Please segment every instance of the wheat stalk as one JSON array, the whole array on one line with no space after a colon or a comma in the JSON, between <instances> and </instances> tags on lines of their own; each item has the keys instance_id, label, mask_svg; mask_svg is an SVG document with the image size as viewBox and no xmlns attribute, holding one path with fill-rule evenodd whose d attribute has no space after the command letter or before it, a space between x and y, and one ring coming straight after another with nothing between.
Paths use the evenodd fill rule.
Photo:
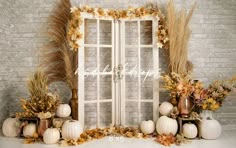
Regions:
<instances>
[{"instance_id":1,"label":"wheat stalk","mask_svg":"<svg viewBox=\"0 0 236 148\"><path fill-rule=\"evenodd\" d=\"M44 98L48 91L48 85L47 87L48 80L46 75L41 71L36 71L30 78L30 79L27 83L28 88L30 95L30 97Z\"/></svg>"}]
</instances>

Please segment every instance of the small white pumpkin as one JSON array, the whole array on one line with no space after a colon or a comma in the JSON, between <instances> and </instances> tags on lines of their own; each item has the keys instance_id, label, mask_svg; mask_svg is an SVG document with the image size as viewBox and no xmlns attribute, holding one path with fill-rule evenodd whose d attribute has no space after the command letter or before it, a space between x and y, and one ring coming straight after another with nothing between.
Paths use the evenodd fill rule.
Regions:
<instances>
[{"instance_id":1,"label":"small white pumpkin","mask_svg":"<svg viewBox=\"0 0 236 148\"><path fill-rule=\"evenodd\" d=\"M32 123L29 123L31 124L27 124L25 127L24 125L23 132L24 137L33 137L36 132L36 124Z\"/></svg>"},{"instance_id":2,"label":"small white pumpkin","mask_svg":"<svg viewBox=\"0 0 236 148\"><path fill-rule=\"evenodd\" d=\"M166 116L168 116L171 112L173 108L173 105L170 103L168 102L164 102L160 105L159 110L160 114Z\"/></svg>"},{"instance_id":3,"label":"small white pumpkin","mask_svg":"<svg viewBox=\"0 0 236 148\"><path fill-rule=\"evenodd\" d=\"M69 117L71 113L71 107L67 104L60 104L57 109L56 113L57 117L61 117L61 118L65 117Z\"/></svg>"},{"instance_id":4,"label":"small white pumpkin","mask_svg":"<svg viewBox=\"0 0 236 148\"><path fill-rule=\"evenodd\" d=\"M55 144L59 141L60 137L60 133L58 129L56 128L49 128L44 132L43 136L43 140L45 144Z\"/></svg>"},{"instance_id":5,"label":"small white pumpkin","mask_svg":"<svg viewBox=\"0 0 236 148\"><path fill-rule=\"evenodd\" d=\"M216 120L212 119L213 120L201 120L200 125L200 130L201 136L205 139L217 139L221 134L221 129L222 131L220 123Z\"/></svg>"},{"instance_id":6,"label":"small white pumpkin","mask_svg":"<svg viewBox=\"0 0 236 148\"><path fill-rule=\"evenodd\" d=\"M62 127L62 138L65 139L75 139L79 138L81 133L83 132L83 128L81 123L79 121L75 120L69 120L65 122L64 123Z\"/></svg>"},{"instance_id":7,"label":"small white pumpkin","mask_svg":"<svg viewBox=\"0 0 236 148\"><path fill-rule=\"evenodd\" d=\"M168 117L166 116L161 116L157 121L156 125L156 129L159 135L160 134L168 134L172 133L174 135L176 134L178 129L178 125L176 120Z\"/></svg>"},{"instance_id":8,"label":"small white pumpkin","mask_svg":"<svg viewBox=\"0 0 236 148\"><path fill-rule=\"evenodd\" d=\"M195 124L189 123L185 123L183 126L183 135L187 138L195 138L197 136L198 130Z\"/></svg>"},{"instance_id":9,"label":"small white pumpkin","mask_svg":"<svg viewBox=\"0 0 236 148\"><path fill-rule=\"evenodd\" d=\"M16 137L18 135L17 128L17 123L19 123L19 120L16 118L6 118L8 119L4 120L2 127L3 134L7 137Z\"/></svg>"},{"instance_id":10,"label":"small white pumpkin","mask_svg":"<svg viewBox=\"0 0 236 148\"><path fill-rule=\"evenodd\" d=\"M141 128L142 133L146 134L150 134L154 132L155 128L155 123L151 120L147 120L149 121L142 121L140 125L140 130Z\"/></svg>"}]
</instances>

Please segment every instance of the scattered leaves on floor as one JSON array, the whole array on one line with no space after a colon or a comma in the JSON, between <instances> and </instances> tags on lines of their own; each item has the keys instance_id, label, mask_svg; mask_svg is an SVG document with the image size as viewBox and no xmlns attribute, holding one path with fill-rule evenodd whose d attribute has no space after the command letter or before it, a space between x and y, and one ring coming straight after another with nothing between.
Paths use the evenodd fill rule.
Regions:
<instances>
[{"instance_id":1,"label":"scattered leaves on floor","mask_svg":"<svg viewBox=\"0 0 236 148\"><path fill-rule=\"evenodd\" d=\"M175 144L176 140L176 138L172 133L168 135L164 134L160 135L158 135L155 141L156 141L161 144L165 146L170 146L171 144Z\"/></svg>"},{"instance_id":2,"label":"scattered leaves on floor","mask_svg":"<svg viewBox=\"0 0 236 148\"><path fill-rule=\"evenodd\" d=\"M186 139L184 136L185 135L180 134L177 134L176 137L176 143L174 144L179 145L189 143L192 141Z\"/></svg>"},{"instance_id":3,"label":"scattered leaves on floor","mask_svg":"<svg viewBox=\"0 0 236 148\"><path fill-rule=\"evenodd\" d=\"M42 142L43 141L41 137L39 137L38 133L34 133L33 136L34 137L26 137L26 139L24 139L23 143L26 144L32 144L38 142Z\"/></svg>"},{"instance_id":4,"label":"scattered leaves on floor","mask_svg":"<svg viewBox=\"0 0 236 148\"><path fill-rule=\"evenodd\" d=\"M142 133L141 132L138 128L130 127L112 126L110 127L104 128L102 129L98 128L89 130L85 130L80 136L81 137L76 140L72 139L68 139L60 141L61 146L68 146L75 145L79 145L92 140L95 139L99 139L103 138L107 136L123 136L129 138L146 138L153 137L153 135L146 135Z\"/></svg>"}]
</instances>

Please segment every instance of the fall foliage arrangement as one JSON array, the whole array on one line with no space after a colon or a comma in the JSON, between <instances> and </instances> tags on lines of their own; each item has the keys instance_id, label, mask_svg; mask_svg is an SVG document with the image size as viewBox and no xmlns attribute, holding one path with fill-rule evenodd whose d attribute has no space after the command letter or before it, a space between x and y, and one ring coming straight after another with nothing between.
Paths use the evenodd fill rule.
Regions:
<instances>
[{"instance_id":1,"label":"fall foliage arrangement","mask_svg":"<svg viewBox=\"0 0 236 148\"><path fill-rule=\"evenodd\" d=\"M30 78L30 79L27 84L29 92L30 92L30 97L28 100L24 99L21 99L21 106L24 111L25 112L22 112L16 113L16 116L20 118L21 117L38 117L42 119L43 118L50 118L55 115L56 110L58 105L59 105L59 96L48 91L48 80L46 75L41 71L36 71Z\"/></svg>"},{"instance_id":2,"label":"fall foliage arrangement","mask_svg":"<svg viewBox=\"0 0 236 148\"><path fill-rule=\"evenodd\" d=\"M175 100L175 99L180 97L183 96L189 97L195 106L195 107L199 107L202 110L216 110L220 107L221 107L224 100L229 94L231 91L235 92L236 90L236 77L231 78L226 80L216 80L211 83L207 88L204 88L203 83L199 81L193 80L192 79L190 75L183 75L175 73L171 73L163 76L164 83L164 87L171 92L170 93L171 100ZM175 101L171 103L175 104Z\"/></svg>"}]
</instances>

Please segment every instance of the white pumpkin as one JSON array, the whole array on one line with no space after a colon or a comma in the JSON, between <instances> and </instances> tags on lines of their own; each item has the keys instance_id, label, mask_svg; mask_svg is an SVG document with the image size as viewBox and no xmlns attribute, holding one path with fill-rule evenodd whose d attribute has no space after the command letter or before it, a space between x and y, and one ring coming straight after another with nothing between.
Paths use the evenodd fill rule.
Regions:
<instances>
[{"instance_id":1,"label":"white pumpkin","mask_svg":"<svg viewBox=\"0 0 236 148\"><path fill-rule=\"evenodd\" d=\"M160 134L168 134L172 133L174 135L176 134L178 129L178 125L176 120L168 117L166 116L161 116L157 121L156 125L156 129L159 135Z\"/></svg>"},{"instance_id":2,"label":"white pumpkin","mask_svg":"<svg viewBox=\"0 0 236 148\"><path fill-rule=\"evenodd\" d=\"M160 105L159 110L160 114L166 116L168 116L171 112L173 108L173 105L170 103L168 102L164 102Z\"/></svg>"},{"instance_id":3,"label":"white pumpkin","mask_svg":"<svg viewBox=\"0 0 236 148\"><path fill-rule=\"evenodd\" d=\"M62 127L62 138L65 139L75 139L79 138L81 133L83 132L83 128L81 123L79 121L75 120L69 120L65 122L64 123Z\"/></svg>"},{"instance_id":4,"label":"white pumpkin","mask_svg":"<svg viewBox=\"0 0 236 148\"><path fill-rule=\"evenodd\" d=\"M33 137L36 132L36 124L32 123L29 123L31 124L27 124L25 127L24 125L23 132L24 137Z\"/></svg>"},{"instance_id":5,"label":"white pumpkin","mask_svg":"<svg viewBox=\"0 0 236 148\"><path fill-rule=\"evenodd\" d=\"M5 136L8 137L16 137L18 135L17 128L17 123L20 121L16 118L6 118L8 119L4 120L2 127L2 131Z\"/></svg>"},{"instance_id":6,"label":"white pumpkin","mask_svg":"<svg viewBox=\"0 0 236 148\"><path fill-rule=\"evenodd\" d=\"M65 117L69 117L71 113L71 107L67 104L60 104L57 109L56 113L57 117L63 117L61 118Z\"/></svg>"},{"instance_id":7,"label":"white pumpkin","mask_svg":"<svg viewBox=\"0 0 236 148\"><path fill-rule=\"evenodd\" d=\"M183 135L187 138L195 138L197 136L198 132L198 130L195 124L189 123L185 123L183 126Z\"/></svg>"},{"instance_id":8,"label":"white pumpkin","mask_svg":"<svg viewBox=\"0 0 236 148\"><path fill-rule=\"evenodd\" d=\"M221 127L220 123L216 120L212 119L213 120L201 120L200 125L200 130L201 136L205 139L217 139L221 134Z\"/></svg>"},{"instance_id":9,"label":"white pumpkin","mask_svg":"<svg viewBox=\"0 0 236 148\"><path fill-rule=\"evenodd\" d=\"M44 132L43 136L43 140L45 144L55 144L59 141L60 137L60 133L58 129L56 128L49 128Z\"/></svg>"},{"instance_id":10,"label":"white pumpkin","mask_svg":"<svg viewBox=\"0 0 236 148\"><path fill-rule=\"evenodd\" d=\"M142 133L146 134L150 134L154 132L155 128L155 123L151 120L147 120L149 121L142 121L140 125L140 130L141 128Z\"/></svg>"}]
</instances>

